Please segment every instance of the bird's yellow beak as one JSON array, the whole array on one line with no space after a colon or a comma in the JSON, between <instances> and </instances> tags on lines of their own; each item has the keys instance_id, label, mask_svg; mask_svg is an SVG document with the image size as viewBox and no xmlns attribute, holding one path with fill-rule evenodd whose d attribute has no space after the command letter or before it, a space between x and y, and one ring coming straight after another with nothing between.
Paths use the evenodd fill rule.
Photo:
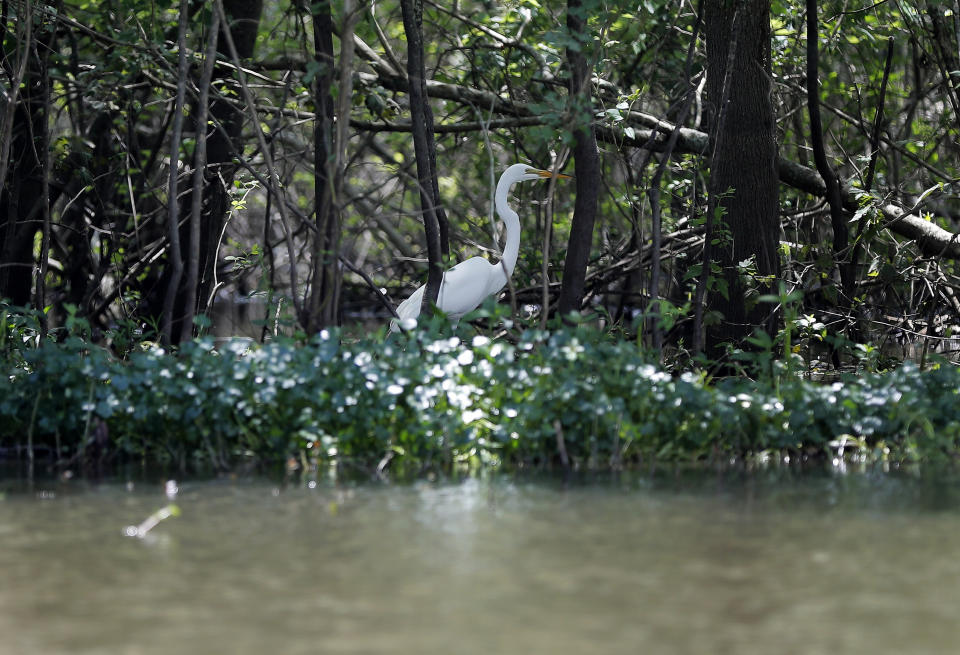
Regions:
<instances>
[{"instance_id":1,"label":"bird's yellow beak","mask_svg":"<svg viewBox=\"0 0 960 655\"><path fill-rule=\"evenodd\" d=\"M531 171L537 174L542 178L548 179L554 177L561 179L572 179L571 176L559 173L555 174L548 170L535 169Z\"/></svg>"}]
</instances>

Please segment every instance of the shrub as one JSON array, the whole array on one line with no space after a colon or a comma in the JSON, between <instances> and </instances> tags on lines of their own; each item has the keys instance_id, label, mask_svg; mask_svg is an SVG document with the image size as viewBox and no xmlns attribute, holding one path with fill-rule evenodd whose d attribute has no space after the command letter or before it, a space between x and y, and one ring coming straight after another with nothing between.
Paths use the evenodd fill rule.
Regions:
<instances>
[{"instance_id":1,"label":"shrub","mask_svg":"<svg viewBox=\"0 0 960 655\"><path fill-rule=\"evenodd\" d=\"M689 460L751 456L769 451L816 456L856 455L861 457L924 460L953 459L960 443L960 373L949 365L922 372L909 363L889 372L850 376L834 383L817 383L792 375L772 381L731 378L713 382L695 373L671 374L656 366L632 343L612 340L605 334L581 327L553 332L527 331L514 343L477 336L467 339L422 332L387 343L371 340L343 344L337 332L324 332L304 345L282 340L259 346L237 341L215 348L211 339L198 339L172 354L154 345L131 353L123 361L76 337L34 348L14 348L3 355L6 374L0 380L0 447L48 448L65 458L83 454L94 445L117 456L206 461L222 467L241 459L331 461L361 465L447 468L462 462L511 468L567 461L576 466L621 466L650 459Z\"/></svg>"}]
</instances>

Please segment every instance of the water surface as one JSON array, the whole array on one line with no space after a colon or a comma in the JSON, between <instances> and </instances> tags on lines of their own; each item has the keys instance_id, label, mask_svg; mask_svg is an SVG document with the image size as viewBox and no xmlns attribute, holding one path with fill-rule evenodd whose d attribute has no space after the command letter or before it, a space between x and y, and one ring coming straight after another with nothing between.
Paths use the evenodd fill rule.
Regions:
<instances>
[{"instance_id":1,"label":"water surface","mask_svg":"<svg viewBox=\"0 0 960 655\"><path fill-rule=\"evenodd\" d=\"M458 483L400 485L286 484L260 480L182 481L176 502L182 515L162 522L143 539L124 537L124 530L166 504L162 483L0 482L0 654L419 653L496 654L675 653L719 654L960 653L960 486L955 478L926 479L894 474L789 473L636 475L563 484L553 480L470 480Z\"/></svg>"}]
</instances>

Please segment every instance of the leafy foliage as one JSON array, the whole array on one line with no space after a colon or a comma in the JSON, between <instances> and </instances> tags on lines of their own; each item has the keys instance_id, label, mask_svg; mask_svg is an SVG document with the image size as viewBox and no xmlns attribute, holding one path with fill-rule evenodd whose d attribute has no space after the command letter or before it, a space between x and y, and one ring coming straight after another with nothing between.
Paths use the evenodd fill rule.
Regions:
<instances>
[{"instance_id":1,"label":"leafy foliage","mask_svg":"<svg viewBox=\"0 0 960 655\"><path fill-rule=\"evenodd\" d=\"M527 330L513 343L481 336L444 336L424 330L387 344L374 339L342 344L338 333L324 331L304 345L287 339L258 346L235 340L216 348L209 337L186 344L177 354L149 345L121 360L75 336L37 348L7 350L0 388L0 447L27 446L55 451L60 458L119 456L198 461L225 467L246 459L279 460L294 457L305 462L351 464L371 469L379 466L449 470L457 465L506 467L553 466L568 458L573 466L597 468L628 466L651 460L692 460L767 455L837 456L934 461L950 458L960 444L960 371L948 365L922 371L910 363L889 372L846 377L831 383L814 382L795 375L714 380L690 371L677 376L658 367L637 346L583 326L551 332Z\"/></svg>"},{"instance_id":2,"label":"leafy foliage","mask_svg":"<svg viewBox=\"0 0 960 655\"><path fill-rule=\"evenodd\" d=\"M446 90L431 99L438 130L439 186L450 224L454 261L486 249L495 257L490 190L503 165L520 160L545 166L562 156L574 127L590 119L600 130L604 182L584 305L610 317L631 338L639 317L661 321L668 361L689 346L706 204L706 158L690 143L673 153L661 182L660 312L651 312L652 236L648 190L656 158L646 147L651 124L677 120L688 92L702 92L704 41L693 38L697 4L664 0L582 0L589 34L568 33L564 4L527 0L424 3L429 76ZM948 3L851 3L826 0L820 3L821 95L831 160L861 203L848 217L854 244L849 252L831 253L829 220L817 193L784 183L780 189L781 278L772 282L786 325L779 338L754 339L755 362L777 398L789 388L796 347L809 363L829 349L841 366L874 365L880 352L914 357L924 342L947 353L960 322L956 261L922 253L881 209L894 201L951 231L956 230L960 93L956 16ZM60 6L50 2L10 4L3 40L12 71L18 53L48 53L49 74L23 86L48 84L51 104L49 194L50 260L39 266L40 207L23 206L22 261L0 261L0 278L16 273L28 277L20 303L32 302L41 309L8 317L0 346L18 381L64 363L20 347L40 337L31 322L45 316L70 360L131 376L152 359L136 351L122 364L84 343L108 332L114 353L124 358L157 323L169 277L169 172L172 163L191 173L199 129L192 125L170 159L169 131L175 86L186 81L190 118L197 116L197 85L209 33L210 8L198 2L190 19L190 81L176 78L176 8L171 1L125 0L115 12L85 0ZM219 172L209 175L205 205L217 218L204 242L218 294L203 294L199 306L215 298L252 308L247 334L265 335L302 328L295 301L309 296L315 255L306 237L315 231L314 95L317 72L310 3L280 2L263 5L253 58L237 67L222 48L211 95L210 137L220 139L237 126ZM416 206L406 91L381 65L403 60L405 44L396 0L358 4L357 37L365 44L347 65L337 48L335 95L339 100L341 80L353 79L351 103L336 123L349 126L336 253L358 269L345 272L339 302L345 321L384 317L371 286L398 300L422 283L422 228ZM561 278L573 204L569 184L547 201L547 187L515 190L524 238L510 299L518 316L548 314ZM809 164L809 130L804 89L804 2L772 0L772 86L781 156L790 163ZM127 424L84 409L69 419L47 412L47 399L25 395L6 443L59 434L66 449L74 422L89 437L103 421L114 435ZM250 445L239 438L244 428L213 424L173 451L224 453L297 451L299 442L267 414ZM557 402L587 393L582 382L564 372L555 389L525 379L500 399L519 413L538 397ZM567 98L567 47L587 51L595 76L592 107L576 106ZM617 431L626 457L659 449L640 445L630 411L613 408L576 430ZM482 453L525 453L488 417ZM684 126L701 134L710 130L712 98L699 96ZM759 302L767 284L744 259L745 302ZM558 439L552 418L515 432L549 445ZM385 427L377 447L407 449L397 431L413 429L399 419ZM856 261L856 285L839 291L835 276L838 261ZM334 423L323 434L308 421L303 432L347 452ZM388 376L414 367L369 345L374 361L391 360ZM191 345L166 366L175 380L194 356ZM70 402L111 386L102 380L71 388ZM729 295L717 263L710 262L708 288ZM50 42L25 43L26 7L34 7L34 33ZM267 171L257 133L266 133L276 171ZM237 85L241 68L256 102L248 106ZM264 432L277 431L278 451L257 444ZM336 24L345 26L344 3L329 3ZM162 426L183 431L183 407ZM622 400L635 392L613 387L603 393ZM787 369L758 365L780 355ZM893 64L886 75L883 53L890 42ZM553 336L531 349L545 357ZM243 395L255 408L263 405L250 388ZM719 213L717 241L729 240ZM214 193L218 179L228 180L223 198ZM725 320L718 312L706 312L706 324ZM574 429L560 420L561 432L572 441ZM124 437L136 453L136 430ZM638 331L650 343L650 321ZM290 208L289 226L276 208ZM52 374L46 394L57 393ZM226 2L228 10L252 3ZM483 103L472 91L491 93Z\"/></svg>"}]
</instances>

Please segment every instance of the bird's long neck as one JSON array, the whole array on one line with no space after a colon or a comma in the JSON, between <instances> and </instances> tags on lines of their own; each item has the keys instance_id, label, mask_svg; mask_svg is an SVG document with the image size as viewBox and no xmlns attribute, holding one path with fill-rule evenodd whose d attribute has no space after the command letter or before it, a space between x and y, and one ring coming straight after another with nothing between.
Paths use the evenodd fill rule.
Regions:
<instances>
[{"instance_id":1,"label":"bird's long neck","mask_svg":"<svg viewBox=\"0 0 960 655\"><path fill-rule=\"evenodd\" d=\"M520 224L518 214L509 207L507 203L508 195L512 182L501 180L496 189L495 204L498 215L505 224L506 238L501 261L506 270L507 277L512 275L518 258L520 241Z\"/></svg>"}]
</instances>

